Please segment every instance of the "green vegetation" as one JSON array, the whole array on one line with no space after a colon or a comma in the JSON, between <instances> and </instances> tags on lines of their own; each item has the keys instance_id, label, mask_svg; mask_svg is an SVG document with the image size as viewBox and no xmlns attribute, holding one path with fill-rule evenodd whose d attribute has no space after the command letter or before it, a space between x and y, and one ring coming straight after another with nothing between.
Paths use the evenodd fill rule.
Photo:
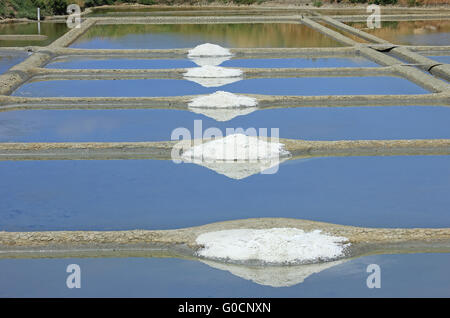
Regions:
<instances>
[{"instance_id":1,"label":"green vegetation","mask_svg":"<svg viewBox=\"0 0 450 318\"><path fill-rule=\"evenodd\" d=\"M398 0L375 0L374 3L378 5L390 5L397 4Z\"/></svg>"},{"instance_id":2,"label":"green vegetation","mask_svg":"<svg viewBox=\"0 0 450 318\"><path fill-rule=\"evenodd\" d=\"M415 0L407 0L407 6L409 7L422 6L423 3L421 1Z\"/></svg>"},{"instance_id":3,"label":"green vegetation","mask_svg":"<svg viewBox=\"0 0 450 318\"><path fill-rule=\"evenodd\" d=\"M41 18L47 15L56 15L65 14L67 6L67 0L0 0L0 17L5 18L20 18L37 19L37 8L39 7L41 10Z\"/></svg>"},{"instance_id":4,"label":"green vegetation","mask_svg":"<svg viewBox=\"0 0 450 318\"><path fill-rule=\"evenodd\" d=\"M324 4L320 1L316 0L313 2L313 6L318 7L320 7Z\"/></svg>"}]
</instances>

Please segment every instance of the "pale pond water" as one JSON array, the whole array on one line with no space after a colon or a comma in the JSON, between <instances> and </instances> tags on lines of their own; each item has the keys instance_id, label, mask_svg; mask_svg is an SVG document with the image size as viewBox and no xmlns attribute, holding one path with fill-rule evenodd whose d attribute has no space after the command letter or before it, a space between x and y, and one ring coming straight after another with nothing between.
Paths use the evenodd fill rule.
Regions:
<instances>
[{"instance_id":1,"label":"pale pond water","mask_svg":"<svg viewBox=\"0 0 450 318\"><path fill-rule=\"evenodd\" d=\"M31 110L0 112L0 142L78 142L101 141L105 142L148 141L170 140L172 131L179 127L186 127L193 136L194 120L201 120L204 131L210 127L217 127L225 134L227 128L268 128L279 128L279 133L282 138L319 140L366 139L417 139L450 138L450 128L448 124L450 113L450 107L424 106L388 106L386 107L313 107L266 109L256 110L250 114L239 116L227 121L219 122L212 118L186 110L140 109L106 110Z\"/></svg>"},{"instance_id":2,"label":"pale pond water","mask_svg":"<svg viewBox=\"0 0 450 318\"><path fill-rule=\"evenodd\" d=\"M450 45L450 21L443 19L441 20L406 21L382 21L381 28L369 29L365 23L346 23L352 26L395 44L410 45L430 45L434 46L445 45Z\"/></svg>"},{"instance_id":3,"label":"pale pond water","mask_svg":"<svg viewBox=\"0 0 450 318\"><path fill-rule=\"evenodd\" d=\"M209 94L219 90L235 93L250 94L283 95L309 96L316 95L338 95L393 94L424 94L428 91L403 78L386 76L368 77L318 77L296 78L271 78L249 79L242 80L238 77L232 79L233 83L224 85L217 85L209 79L202 79L192 78L192 80L152 79L126 80L83 80L39 81L26 83L14 92L13 96L42 97L140 97L163 96L175 96L205 94ZM200 84L192 81L205 80Z\"/></svg>"},{"instance_id":4,"label":"pale pond water","mask_svg":"<svg viewBox=\"0 0 450 318\"><path fill-rule=\"evenodd\" d=\"M204 43L209 42L226 47L336 47L342 45L331 38L313 29L301 24L277 23L237 23L233 24L161 24L99 25L91 27L84 35L70 46L75 48L98 49L159 49L182 48L191 48Z\"/></svg>"},{"instance_id":5,"label":"pale pond water","mask_svg":"<svg viewBox=\"0 0 450 318\"><path fill-rule=\"evenodd\" d=\"M56 259L0 259L0 269L2 273L0 277L0 297L450 297L450 276L447 271L450 266L450 254L396 254L360 257L328 268L318 268L316 273L305 274L301 267L282 270L275 276L279 280L285 278L290 282L289 286L275 287L269 285L274 278L273 272L258 271L220 265L213 267L201 262L191 260L146 258L78 258ZM66 267L70 264L78 264L81 269L81 289L66 288ZM379 264L381 271L381 288L369 289L366 284L368 274L366 270L369 264Z\"/></svg>"},{"instance_id":6,"label":"pale pond water","mask_svg":"<svg viewBox=\"0 0 450 318\"><path fill-rule=\"evenodd\" d=\"M76 69L160 69L183 68L198 67L194 60L186 59L107 59L73 58L64 58L55 59L45 67L47 68ZM301 58L245 59L233 58L222 62L219 66L226 67L264 68L292 68L337 67L375 67L380 65L358 56L346 58Z\"/></svg>"},{"instance_id":7,"label":"pale pond water","mask_svg":"<svg viewBox=\"0 0 450 318\"><path fill-rule=\"evenodd\" d=\"M0 47L29 46L45 46L50 44L57 39L66 33L69 29L64 22L57 23L49 22L41 22L40 27L40 34L49 37L45 40L34 41L26 40L0 40ZM38 22L31 22L29 23L10 23L0 24L0 34L11 35L17 34L26 35L38 35Z\"/></svg>"},{"instance_id":8,"label":"pale pond water","mask_svg":"<svg viewBox=\"0 0 450 318\"><path fill-rule=\"evenodd\" d=\"M21 52L11 52L1 51L0 49L0 74L1 74L7 71L13 66L21 62L28 56L27 53Z\"/></svg>"},{"instance_id":9,"label":"pale pond water","mask_svg":"<svg viewBox=\"0 0 450 318\"><path fill-rule=\"evenodd\" d=\"M450 222L448 190L450 186L450 156L407 156L403 157L336 157L292 160L282 163L276 174L257 174L236 180L199 165L187 163L176 164L169 160L50 161L0 161L0 212L0 230L15 231L72 230L173 229L227 220L258 217L288 217L367 227L450 227Z\"/></svg>"},{"instance_id":10,"label":"pale pond water","mask_svg":"<svg viewBox=\"0 0 450 318\"><path fill-rule=\"evenodd\" d=\"M441 63L450 64L450 56L427 56L430 58Z\"/></svg>"}]
</instances>

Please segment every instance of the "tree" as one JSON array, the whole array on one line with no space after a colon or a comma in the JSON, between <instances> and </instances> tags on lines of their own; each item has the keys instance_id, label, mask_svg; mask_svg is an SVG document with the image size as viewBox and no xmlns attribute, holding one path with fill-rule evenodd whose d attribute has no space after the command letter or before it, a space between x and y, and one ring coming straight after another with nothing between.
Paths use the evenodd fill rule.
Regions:
<instances>
[{"instance_id":1,"label":"tree","mask_svg":"<svg viewBox=\"0 0 450 318\"><path fill-rule=\"evenodd\" d=\"M48 4L54 15L62 15L66 14L67 7L68 5L67 0L49 0L49 4Z\"/></svg>"}]
</instances>

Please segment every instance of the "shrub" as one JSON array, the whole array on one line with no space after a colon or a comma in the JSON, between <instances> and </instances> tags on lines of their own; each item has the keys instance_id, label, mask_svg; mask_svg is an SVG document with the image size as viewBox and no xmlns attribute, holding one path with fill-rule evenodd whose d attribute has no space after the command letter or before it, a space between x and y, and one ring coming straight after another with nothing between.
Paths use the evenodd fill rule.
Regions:
<instances>
[{"instance_id":1,"label":"shrub","mask_svg":"<svg viewBox=\"0 0 450 318\"><path fill-rule=\"evenodd\" d=\"M378 5L382 5L397 4L398 0L375 0L374 3Z\"/></svg>"},{"instance_id":2,"label":"shrub","mask_svg":"<svg viewBox=\"0 0 450 318\"><path fill-rule=\"evenodd\" d=\"M111 5L118 1L112 0L86 0L84 6L87 7L92 7L106 5ZM123 1L126 2L131 2L129 1ZM137 1L132 1L135 2Z\"/></svg>"},{"instance_id":3,"label":"shrub","mask_svg":"<svg viewBox=\"0 0 450 318\"><path fill-rule=\"evenodd\" d=\"M147 5L151 5L156 4L156 1L152 0L138 0L139 5L140 4Z\"/></svg>"},{"instance_id":4,"label":"shrub","mask_svg":"<svg viewBox=\"0 0 450 318\"><path fill-rule=\"evenodd\" d=\"M49 0L48 2L48 6L54 15L62 15L66 14L67 7L68 5L67 0Z\"/></svg>"},{"instance_id":5,"label":"shrub","mask_svg":"<svg viewBox=\"0 0 450 318\"><path fill-rule=\"evenodd\" d=\"M240 5L242 4L244 5L248 5L253 4L257 2L257 0L234 0L233 2Z\"/></svg>"}]
</instances>

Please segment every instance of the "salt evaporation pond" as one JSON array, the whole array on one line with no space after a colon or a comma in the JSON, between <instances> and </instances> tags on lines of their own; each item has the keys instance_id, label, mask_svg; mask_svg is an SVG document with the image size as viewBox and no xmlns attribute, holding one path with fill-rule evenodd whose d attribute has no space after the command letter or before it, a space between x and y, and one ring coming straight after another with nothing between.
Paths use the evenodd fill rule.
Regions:
<instances>
[{"instance_id":1,"label":"salt evaporation pond","mask_svg":"<svg viewBox=\"0 0 450 318\"><path fill-rule=\"evenodd\" d=\"M450 56L429 56L427 57L441 63L450 64Z\"/></svg>"},{"instance_id":2,"label":"salt evaporation pond","mask_svg":"<svg viewBox=\"0 0 450 318\"><path fill-rule=\"evenodd\" d=\"M450 45L450 20L425 20L421 21L381 21L381 28L368 29L366 23L346 23L349 25L369 33L395 44L410 45Z\"/></svg>"},{"instance_id":3,"label":"salt evaporation pond","mask_svg":"<svg viewBox=\"0 0 450 318\"><path fill-rule=\"evenodd\" d=\"M0 259L0 270L4 274L0 276L0 297L232 297L450 297L450 276L447 271L450 266L450 254L423 253L425 254L414 254L373 255L354 259L326 267L313 269L298 267L286 267L273 274L270 268L257 269L243 266L226 266L222 264L209 265L198 261L169 258L76 258L54 259ZM68 274L65 268L70 264L78 264L82 269L81 289L68 289L65 284ZM369 264L378 264L382 270L382 288L369 289L366 285L366 280L369 274L366 270ZM289 280L288 286L273 286L274 280Z\"/></svg>"},{"instance_id":4,"label":"salt evaporation pond","mask_svg":"<svg viewBox=\"0 0 450 318\"><path fill-rule=\"evenodd\" d=\"M14 92L13 96L42 97L141 97L162 96L177 96L215 93L218 89L234 93L251 94L284 95L309 96L314 95L347 95L352 94L356 95L375 94L424 94L428 91L403 78L386 76L368 77L317 77L295 78L268 78L240 80L240 77L229 78L234 83L222 85L216 84L211 79L191 78L191 80L142 79L138 80L79 80L43 81L29 82L23 85ZM192 80L203 80L203 85L197 83ZM203 87L211 84L213 87Z\"/></svg>"},{"instance_id":5,"label":"salt evaporation pond","mask_svg":"<svg viewBox=\"0 0 450 318\"><path fill-rule=\"evenodd\" d=\"M187 59L100 59L69 57L70 58L62 57L53 60L46 68L77 69L161 69L184 68L197 67L193 60ZM380 65L358 56L345 58L296 58L250 59L235 59L226 60L219 66L228 67L259 68L303 68L326 67L374 67Z\"/></svg>"},{"instance_id":6,"label":"salt evaporation pond","mask_svg":"<svg viewBox=\"0 0 450 318\"><path fill-rule=\"evenodd\" d=\"M175 164L170 160L42 161L0 161L0 215L0 230L11 231L68 230L172 229L234 219L265 217L288 217L367 227L450 227L450 222L448 190L450 186L450 156L401 156L395 157L338 157L290 160L281 164L276 174L255 174L239 180L233 179L202 166L190 163Z\"/></svg>"},{"instance_id":7,"label":"salt evaporation pond","mask_svg":"<svg viewBox=\"0 0 450 318\"><path fill-rule=\"evenodd\" d=\"M65 22L58 23L52 22L40 22L40 35L46 35L47 39L41 41L21 40L4 40L0 41L0 47L30 46L45 46L51 44L52 42L60 37L69 30ZM23 34L30 35L38 35L38 22L32 22L30 23L8 23L0 24L0 34L5 35Z\"/></svg>"},{"instance_id":8,"label":"salt evaporation pond","mask_svg":"<svg viewBox=\"0 0 450 318\"><path fill-rule=\"evenodd\" d=\"M10 68L15 65L21 62L28 56L27 53L23 52L9 52L1 51L0 49L0 74L4 73L5 72Z\"/></svg>"},{"instance_id":9,"label":"salt evaporation pond","mask_svg":"<svg viewBox=\"0 0 450 318\"><path fill-rule=\"evenodd\" d=\"M280 138L319 140L372 139L429 139L450 138L450 128L448 124L450 113L450 107L424 106L388 106L384 107L317 107L268 109L256 110L246 115L239 116L227 121L219 122L212 118L186 110L140 109L106 110L31 110L0 112L0 142L96 142L159 141L170 140L171 132L178 127L185 127L194 135L194 120L202 120L203 131L212 126L218 128L225 134L227 128L268 128L279 128Z\"/></svg>"},{"instance_id":10,"label":"salt evaporation pond","mask_svg":"<svg viewBox=\"0 0 450 318\"><path fill-rule=\"evenodd\" d=\"M217 44L223 47L233 48L241 47L337 47L342 45L331 38L305 25L294 23L236 23L232 24L145 24L95 25L70 46L74 48L97 49L159 49L182 48L191 48L197 45L208 42Z\"/></svg>"}]
</instances>

